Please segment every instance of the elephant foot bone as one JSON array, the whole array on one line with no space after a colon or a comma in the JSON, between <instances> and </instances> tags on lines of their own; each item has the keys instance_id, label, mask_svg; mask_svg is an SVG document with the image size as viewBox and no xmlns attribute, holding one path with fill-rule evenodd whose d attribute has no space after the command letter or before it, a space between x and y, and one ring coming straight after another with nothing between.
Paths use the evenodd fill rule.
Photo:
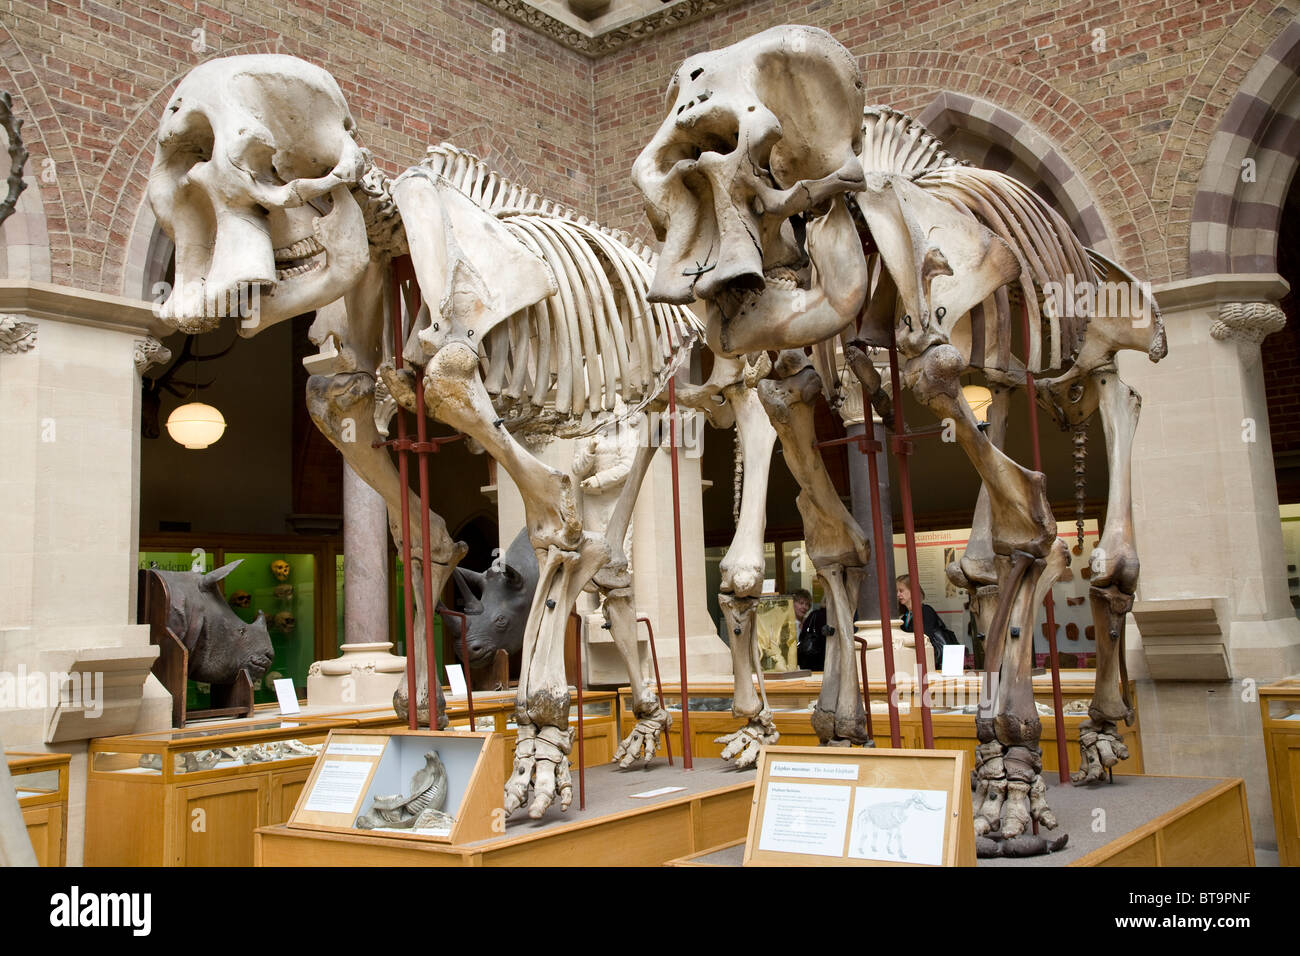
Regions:
<instances>
[{"instance_id":1,"label":"elephant foot bone","mask_svg":"<svg viewBox=\"0 0 1300 956\"><path fill-rule=\"evenodd\" d=\"M1111 721L1097 722L1094 717L1080 724L1080 770L1072 772L1071 779L1074 783L1092 783L1104 778L1108 770L1129 756L1129 751L1115 723Z\"/></svg>"},{"instance_id":2,"label":"elephant foot bone","mask_svg":"<svg viewBox=\"0 0 1300 956\"><path fill-rule=\"evenodd\" d=\"M812 727L819 737L823 746L860 746L867 745L871 739L866 730L865 712L861 706L847 713L825 709L819 705L813 707Z\"/></svg>"},{"instance_id":3,"label":"elephant foot bone","mask_svg":"<svg viewBox=\"0 0 1300 956\"><path fill-rule=\"evenodd\" d=\"M519 724L512 776L506 783L505 810L507 817L525 805L531 784L533 798L527 812L531 819L540 819L558 796L562 812L568 809L574 796L568 757L574 737L574 731L551 726L536 727L530 724Z\"/></svg>"},{"instance_id":4,"label":"elephant foot bone","mask_svg":"<svg viewBox=\"0 0 1300 956\"><path fill-rule=\"evenodd\" d=\"M638 720L632 732L623 740L612 759L619 764L622 769L627 769L642 757L647 765L657 752L661 737L672 724L672 718L667 710L659 706L657 699L652 699L648 702L641 702L633 709Z\"/></svg>"},{"instance_id":5,"label":"elephant foot bone","mask_svg":"<svg viewBox=\"0 0 1300 956\"><path fill-rule=\"evenodd\" d=\"M771 710L765 709L749 720L746 726L733 733L715 738L715 743L724 745L722 759L730 761L739 769L744 769L754 765L763 746L775 744L779 739Z\"/></svg>"}]
</instances>

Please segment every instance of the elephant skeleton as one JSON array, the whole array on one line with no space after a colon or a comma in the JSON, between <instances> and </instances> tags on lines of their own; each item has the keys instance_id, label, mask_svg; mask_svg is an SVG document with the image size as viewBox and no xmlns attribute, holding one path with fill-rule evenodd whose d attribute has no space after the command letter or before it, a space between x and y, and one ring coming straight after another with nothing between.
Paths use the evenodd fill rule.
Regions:
<instances>
[{"instance_id":1,"label":"elephant skeleton","mask_svg":"<svg viewBox=\"0 0 1300 956\"><path fill-rule=\"evenodd\" d=\"M568 686L562 657L565 625L579 593L594 577L617 643L627 659L640 721L625 750L651 754L668 719L641 680L623 532L655 446L640 447L603 537L584 531L574 476L542 464L520 442L534 435L588 435L636 413L659 394L698 338L700 323L688 309L647 301L651 262L611 233L490 172L478 159L451 146L432 147L422 161L390 182L355 141L355 123L332 76L319 68L288 55L252 55L209 60L182 79L164 111L148 195L161 227L176 243L176 284L160 313L172 328L201 333L234 316L242 336L315 309L311 338L322 353L309 361L308 407L313 420L357 474L385 498L395 539L410 541L415 579L428 567L436 596L466 550L428 510L429 547L422 548L418 508L402 526L399 476L383 440L398 405L449 424L502 464L519 488L541 574L526 626L517 703L518 742L505 800L508 813L528 803L530 816L540 817L557 797L566 809L572 798ZM411 706L427 724L428 694L423 642L411 639L421 685L412 703L403 683L394 701L401 713ZM409 254L416 282L394 283L393 259ZM389 314L395 304L404 311L403 341L395 341ZM414 635L423 632L427 607L417 591ZM426 407L416 407L417 375Z\"/></svg>"},{"instance_id":2,"label":"elephant skeleton","mask_svg":"<svg viewBox=\"0 0 1300 956\"><path fill-rule=\"evenodd\" d=\"M852 654L852 621L869 554L868 542L837 496L814 445L813 405L819 394L834 397L836 339L850 368L879 409L886 397L866 353L896 343L905 386L952 430L983 481L972 541L957 570L984 602L977 616L989 640L988 667L996 685L978 716L976 832L1017 836L1034 820L1055 827L1041 775L1040 722L1032 699L1033 630L1037 608L1070 559L1047 500L1045 478L1002 454L1007 388L1035 374L1039 400L1074 425L1100 409L1110 454L1110 506L1092 595L1100 658L1084 767L1095 768L1122 755L1113 723L1126 713L1116 674L1119 639L1138 575L1128 479L1138 397L1114 375L1117 348L1141 348L1157 361L1166 347L1157 314L1143 322L1089 308L1078 314L1047 294L1050 289L1126 275L1117 266L1083 247L1057 213L1011 178L959 163L923 128L888 108L865 109L855 58L826 32L787 25L685 60L668 86L668 116L635 162L633 174L662 247L650 298L679 305L702 299L707 308L706 340L720 355L734 359L776 350L777 360L746 367L798 484L807 551L826 591L829 620L825 676L812 721L824 745L867 743ZM776 733L768 712L752 689L753 575L761 575L762 519L746 515L743 500L736 541L728 555L721 603L733 632L737 713L749 719L737 757L747 763ZM745 376L735 364L716 374L704 397L730 399L744 449L746 495L767 477L752 470L744 420L755 402L734 383ZM969 369L981 369L999 389L991 436L962 397L960 378ZM1013 359L1013 305L1028 310L1028 335Z\"/></svg>"}]
</instances>

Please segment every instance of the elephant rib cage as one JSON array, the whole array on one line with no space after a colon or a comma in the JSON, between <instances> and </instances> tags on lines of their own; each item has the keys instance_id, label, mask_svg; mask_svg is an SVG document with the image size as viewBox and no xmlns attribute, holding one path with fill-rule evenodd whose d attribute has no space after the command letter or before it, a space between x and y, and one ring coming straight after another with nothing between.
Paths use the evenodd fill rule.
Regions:
<instances>
[{"instance_id":1,"label":"elephant rib cage","mask_svg":"<svg viewBox=\"0 0 1300 956\"><path fill-rule=\"evenodd\" d=\"M980 222L1008 246L1019 264L1019 277L970 311L971 365L993 371L1014 372L1009 346L1020 325L1011 310L1022 302L1029 315L1029 341L1024 344L1024 363L1032 374L1065 367L1074 361L1084 340L1090 315L1077 315L1071 306L1046 293L1050 285L1062 290L1098 282L1088 250L1079 241L1061 215L1020 182L1000 172L978 168L952 157L923 126L889 107L868 107L864 113L863 166L868 170L905 176L918 186Z\"/></svg>"},{"instance_id":2,"label":"elephant rib cage","mask_svg":"<svg viewBox=\"0 0 1300 956\"><path fill-rule=\"evenodd\" d=\"M621 397L626 406L619 418L638 413L663 390L702 332L700 320L688 308L649 303L647 297L656 261L648 248L630 240L627 234L602 227L492 172L482 160L447 143L429 149L421 164L497 216L515 238L547 264L555 280L556 292L494 327L480 346L481 371L497 410L512 430L575 437L591 433L609 422Z\"/></svg>"}]
</instances>

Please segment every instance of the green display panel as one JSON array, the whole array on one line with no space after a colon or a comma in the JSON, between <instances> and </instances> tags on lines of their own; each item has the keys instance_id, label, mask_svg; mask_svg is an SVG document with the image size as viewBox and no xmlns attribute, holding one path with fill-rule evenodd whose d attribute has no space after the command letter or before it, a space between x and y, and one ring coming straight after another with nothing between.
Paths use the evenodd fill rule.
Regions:
<instances>
[{"instance_id":1,"label":"green display panel","mask_svg":"<svg viewBox=\"0 0 1300 956\"><path fill-rule=\"evenodd\" d=\"M405 586L403 564L400 555L394 558L393 572L391 576L393 605L395 609L394 646L393 653L404 656L406 651L405 604ZM444 662L442 631L442 620L440 616L434 616L434 646L440 680L445 680L445 674L442 669ZM422 585L418 578L413 581L414 588L418 590Z\"/></svg>"},{"instance_id":2,"label":"green display panel","mask_svg":"<svg viewBox=\"0 0 1300 956\"><path fill-rule=\"evenodd\" d=\"M277 552L226 552L226 563L242 559L242 563L225 578L225 595L235 613L245 622L252 622L259 611L264 612L275 655L272 664L255 690L255 703L275 701L273 680L291 678L300 697L305 695L308 669L314 660L316 627L315 608L316 567L314 555Z\"/></svg>"}]
</instances>

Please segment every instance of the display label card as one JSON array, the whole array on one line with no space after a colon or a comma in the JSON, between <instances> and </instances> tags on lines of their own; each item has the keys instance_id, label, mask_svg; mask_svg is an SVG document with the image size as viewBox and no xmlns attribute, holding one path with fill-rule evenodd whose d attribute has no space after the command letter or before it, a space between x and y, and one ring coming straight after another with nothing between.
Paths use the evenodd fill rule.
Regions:
<instances>
[{"instance_id":1,"label":"display label card","mask_svg":"<svg viewBox=\"0 0 1300 956\"><path fill-rule=\"evenodd\" d=\"M810 763L776 760L770 763L770 776L855 781L859 779L859 767L855 764L833 763Z\"/></svg>"},{"instance_id":2,"label":"display label card","mask_svg":"<svg viewBox=\"0 0 1300 956\"><path fill-rule=\"evenodd\" d=\"M447 674L451 690L453 696L467 696L467 685L463 670L461 665L451 664L447 664L444 668Z\"/></svg>"},{"instance_id":3,"label":"display label card","mask_svg":"<svg viewBox=\"0 0 1300 956\"><path fill-rule=\"evenodd\" d=\"M630 795L629 796L634 799L646 799L670 793L683 791L687 788L678 786L667 786Z\"/></svg>"},{"instance_id":4,"label":"display label card","mask_svg":"<svg viewBox=\"0 0 1300 956\"><path fill-rule=\"evenodd\" d=\"M360 802L373 765L369 762L336 760L327 760L323 762L304 808L307 812L316 812L354 814Z\"/></svg>"},{"instance_id":5,"label":"display label card","mask_svg":"<svg viewBox=\"0 0 1300 956\"><path fill-rule=\"evenodd\" d=\"M766 804L759 844L761 850L839 857L843 854L852 790L849 786L770 782L766 792Z\"/></svg>"},{"instance_id":6,"label":"display label card","mask_svg":"<svg viewBox=\"0 0 1300 956\"><path fill-rule=\"evenodd\" d=\"M292 716L300 713L300 707L292 679L287 678L274 680L273 684L279 705L281 715Z\"/></svg>"},{"instance_id":7,"label":"display label card","mask_svg":"<svg viewBox=\"0 0 1300 956\"><path fill-rule=\"evenodd\" d=\"M326 755L347 756L381 756L385 748L385 743L368 743L346 742L332 742L326 751Z\"/></svg>"},{"instance_id":8,"label":"display label card","mask_svg":"<svg viewBox=\"0 0 1300 956\"><path fill-rule=\"evenodd\" d=\"M943 650L943 658L941 664L941 676L948 677L959 677L963 675L966 649L964 644L944 645Z\"/></svg>"},{"instance_id":9,"label":"display label card","mask_svg":"<svg viewBox=\"0 0 1300 956\"><path fill-rule=\"evenodd\" d=\"M852 858L940 866L943 861L943 841L948 795L946 791L891 788L858 787L855 793L855 809L848 854Z\"/></svg>"}]
</instances>

